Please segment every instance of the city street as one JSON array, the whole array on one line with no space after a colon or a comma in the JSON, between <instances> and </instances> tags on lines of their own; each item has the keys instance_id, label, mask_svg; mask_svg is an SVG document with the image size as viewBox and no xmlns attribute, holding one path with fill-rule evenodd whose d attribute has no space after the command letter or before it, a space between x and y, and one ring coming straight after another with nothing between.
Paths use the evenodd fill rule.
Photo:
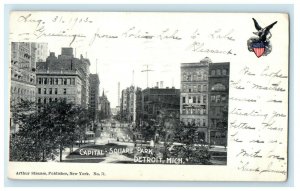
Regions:
<instances>
[{"instance_id":1,"label":"city street","mask_svg":"<svg viewBox=\"0 0 300 191\"><path fill-rule=\"evenodd\" d=\"M122 162L126 163L129 162L133 162L133 156L132 152L134 147L134 144L132 140L133 135L129 129L127 125L120 123L116 121L109 120L106 122L98 125L96 132L99 136L95 137L94 141L75 149L71 154L67 151L64 152L63 162L93 163L117 163ZM115 123L115 127L110 126L113 123ZM95 154L96 150L101 153Z\"/></svg>"}]
</instances>

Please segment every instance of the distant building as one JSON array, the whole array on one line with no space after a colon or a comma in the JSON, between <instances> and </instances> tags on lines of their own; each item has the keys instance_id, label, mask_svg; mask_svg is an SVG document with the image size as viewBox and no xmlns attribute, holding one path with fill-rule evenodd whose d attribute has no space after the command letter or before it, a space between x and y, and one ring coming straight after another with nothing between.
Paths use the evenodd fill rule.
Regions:
<instances>
[{"instance_id":1,"label":"distant building","mask_svg":"<svg viewBox=\"0 0 300 191\"><path fill-rule=\"evenodd\" d=\"M90 95L89 104L90 110L92 113L93 119L95 122L98 118L98 116L97 114L99 111L99 88L100 82L98 74L90 74L89 79L90 89L89 91Z\"/></svg>"},{"instance_id":2,"label":"distant building","mask_svg":"<svg viewBox=\"0 0 300 191\"><path fill-rule=\"evenodd\" d=\"M180 107L180 91L179 89L171 88L160 88L157 87L153 88L148 88L143 90L142 93L142 107L143 121L147 121L152 119L156 120L158 115L159 115L162 110L169 112L175 112L179 113Z\"/></svg>"},{"instance_id":3,"label":"distant building","mask_svg":"<svg viewBox=\"0 0 300 191\"><path fill-rule=\"evenodd\" d=\"M142 112L142 93L141 88L133 86L130 86L122 91L121 100L120 111L121 119L125 120L127 122L137 125L140 123Z\"/></svg>"},{"instance_id":4,"label":"distant building","mask_svg":"<svg viewBox=\"0 0 300 191\"><path fill-rule=\"evenodd\" d=\"M100 120L108 118L111 116L111 112L110 103L107 97L104 93L104 90L101 97L99 97L99 110L100 108L99 116L100 114L99 118Z\"/></svg>"},{"instance_id":5,"label":"distant building","mask_svg":"<svg viewBox=\"0 0 300 191\"><path fill-rule=\"evenodd\" d=\"M46 43L36 43L36 62L45 62L48 55L48 44Z\"/></svg>"},{"instance_id":6,"label":"distant building","mask_svg":"<svg viewBox=\"0 0 300 191\"><path fill-rule=\"evenodd\" d=\"M228 118L228 111L229 81L229 77L230 65L227 61L223 63L214 63L210 64L209 71L209 118L209 138L210 136L209 142L214 145L227 145L227 140Z\"/></svg>"},{"instance_id":7,"label":"distant building","mask_svg":"<svg viewBox=\"0 0 300 191\"><path fill-rule=\"evenodd\" d=\"M87 108L89 101L89 73L90 61L82 56L79 59L74 57L72 48L62 48L61 55L55 56L55 53L51 52L49 56L47 57L46 62L37 62L37 88L36 95L38 103L46 103L60 99L64 99L70 102L81 105L82 107Z\"/></svg>"},{"instance_id":8,"label":"distant building","mask_svg":"<svg viewBox=\"0 0 300 191\"><path fill-rule=\"evenodd\" d=\"M198 138L203 140L208 141L208 99L208 71L209 65L212 61L207 57L197 63L181 63L181 84L180 115L180 119L186 126L191 125L195 125L198 129Z\"/></svg>"}]
</instances>

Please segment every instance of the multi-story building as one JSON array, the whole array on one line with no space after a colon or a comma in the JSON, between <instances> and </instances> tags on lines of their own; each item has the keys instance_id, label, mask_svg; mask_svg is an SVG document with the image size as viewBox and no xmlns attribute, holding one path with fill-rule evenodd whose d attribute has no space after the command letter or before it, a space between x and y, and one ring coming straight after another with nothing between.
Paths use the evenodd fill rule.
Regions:
<instances>
[{"instance_id":1,"label":"multi-story building","mask_svg":"<svg viewBox=\"0 0 300 191\"><path fill-rule=\"evenodd\" d=\"M11 82L10 86L11 94L10 92L11 116L11 133L18 131L18 127L14 122L12 116L13 109L12 108L22 100L35 101L36 83L36 52L37 48L36 47L37 43L19 42L11 42Z\"/></svg>"},{"instance_id":2,"label":"multi-story building","mask_svg":"<svg viewBox=\"0 0 300 191\"><path fill-rule=\"evenodd\" d=\"M98 74L90 74L89 78L90 90L89 89L90 97L89 104L90 110L92 113L93 119L95 122L98 118L97 112L98 113L99 111L99 107L98 109L99 103L98 105L99 97L99 88L100 82Z\"/></svg>"},{"instance_id":3,"label":"multi-story building","mask_svg":"<svg viewBox=\"0 0 300 191\"><path fill-rule=\"evenodd\" d=\"M36 61L35 63L36 57L36 43L13 42L11 44L11 104L12 106L16 104L22 100L26 100L35 101L36 75Z\"/></svg>"},{"instance_id":4,"label":"multi-story building","mask_svg":"<svg viewBox=\"0 0 300 191\"><path fill-rule=\"evenodd\" d=\"M198 134L198 138L212 144L227 145L227 131L228 109L229 76L229 62L221 63L214 63L207 57L197 63L185 63L181 64L181 88L180 111L180 120L187 127L191 125L197 127Z\"/></svg>"},{"instance_id":5,"label":"multi-story building","mask_svg":"<svg viewBox=\"0 0 300 191\"><path fill-rule=\"evenodd\" d=\"M36 62L42 62L46 61L46 59L48 55L48 44L46 43L36 43Z\"/></svg>"},{"instance_id":6,"label":"multi-story building","mask_svg":"<svg viewBox=\"0 0 300 191\"><path fill-rule=\"evenodd\" d=\"M46 103L60 99L64 99L87 108L89 101L89 68L90 64L89 60L85 58L81 55L80 59L74 57L72 48L62 48L61 55L55 56L55 53L51 52L49 56L47 57L46 62L37 62L37 85L36 89L37 89L36 95L38 103Z\"/></svg>"},{"instance_id":7,"label":"multi-story building","mask_svg":"<svg viewBox=\"0 0 300 191\"><path fill-rule=\"evenodd\" d=\"M197 63L181 63L181 85L180 114L180 118L181 122L185 124L186 126L193 125L197 127L198 134L198 138L203 140L208 141L208 99L208 71L209 65L212 61L207 57Z\"/></svg>"},{"instance_id":8,"label":"multi-story building","mask_svg":"<svg viewBox=\"0 0 300 191\"><path fill-rule=\"evenodd\" d=\"M142 93L141 88L133 86L130 86L122 91L121 102L120 108L120 112L121 118L127 122L137 125L140 123L142 114Z\"/></svg>"},{"instance_id":9,"label":"multi-story building","mask_svg":"<svg viewBox=\"0 0 300 191\"><path fill-rule=\"evenodd\" d=\"M152 119L156 120L161 111L163 111L179 113L180 105L180 90L173 87L171 88L161 88L155 87L153 88L148 88L143 90L142 93L142 107L143 121L147 121Z\"/></svg>"},{"instance_id":10,"label":"multi-story building","mask_svg":"<svg viewBox=\"0 0 300 191\"><path fill-rule=\"evenodd\" d=\"M210 144L217 145L227 145L227 140L228 118L228 107L229 85L229 77L230 65L227 61L223 63L214 63L210 64L209 69L209 109L209 135L210 139L209 140Z\"/></svg>"},{"instance_id":11,"label":"multi-story building","mask_svg":"<svg viewBox=\"0 0 300 191\"><path fill-rule=\"evenodd\" d=\"M100 120L110 117L111 113L110 103L107 97L104 93L104 89L103 91L102 96L99 97L99 107L100 111L99 114L99 118Z\"/></svg>"}]
</instances>

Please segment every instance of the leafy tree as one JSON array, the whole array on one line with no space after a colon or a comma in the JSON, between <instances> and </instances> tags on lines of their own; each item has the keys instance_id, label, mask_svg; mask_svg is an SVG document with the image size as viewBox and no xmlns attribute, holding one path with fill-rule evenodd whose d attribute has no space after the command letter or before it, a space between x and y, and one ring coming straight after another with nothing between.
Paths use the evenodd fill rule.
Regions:
<instances>
[{"instance_id":1,"label":"leafy tree","mask_svg":"<svg viewBox=\"0 0 300 191\"><path fill-rule=\"evenodd\" d=\"M87 111L79 106L72 103L69 103L64 100L60 100L57 102L53 102L46 104L36 106L34 103L30 103L26 101L23 101L12 108L14 123L19 125L19 130L11 136L11 160L24 161L44 161L51 156L51 154L58 150L60 155L60 161L62 161L62 152L64 148L73 144L76 140L80 139L85 132L85 127L89 120Z\"/></svg>"}]
</instances>

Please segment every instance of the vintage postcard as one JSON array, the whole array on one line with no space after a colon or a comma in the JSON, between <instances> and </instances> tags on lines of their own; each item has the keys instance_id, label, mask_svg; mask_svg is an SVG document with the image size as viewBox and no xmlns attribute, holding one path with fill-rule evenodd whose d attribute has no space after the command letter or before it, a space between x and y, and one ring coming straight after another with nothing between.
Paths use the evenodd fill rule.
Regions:
<instances>
[{"instance_id":1,"label":"vintage postcard","mask_svg":"<svg viewBox=\"0 0 300 191\"><path fill-rule=\"evenodd\" d=\"M157 180L192 181L286 181L288 177L287 167L288 133L288 77L289 55L289 15L284 13L195 13L129 12L44 12L14 11L10 13L9 48L10 100L9 153L8 177L12 179L98 180Z\"/></svg>"}]
</instances>

